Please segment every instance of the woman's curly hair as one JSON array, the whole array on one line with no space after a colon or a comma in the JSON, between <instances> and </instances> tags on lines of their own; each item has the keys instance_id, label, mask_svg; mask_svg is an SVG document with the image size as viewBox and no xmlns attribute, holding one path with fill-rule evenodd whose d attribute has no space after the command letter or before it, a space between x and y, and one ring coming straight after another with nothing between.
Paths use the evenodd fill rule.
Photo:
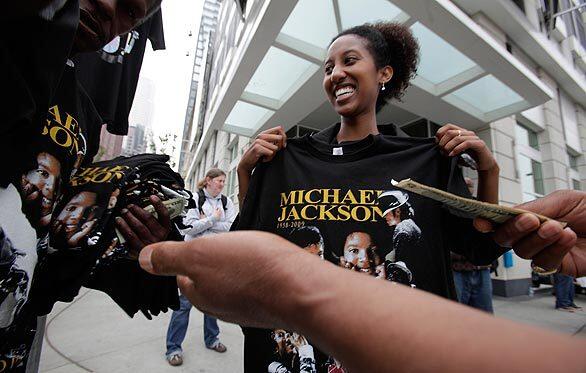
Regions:
<instances>
[{"instance_id":1,"label":"woman's curly hair","mask_svg":"<svg viewBox=\"0 0 586 373\"><path fill-rule=\"evenodd\" d=\"M367 48L374 58L376 66L379 69L390 65L393 69L393 76L386 87L385 91L379 91L376 107L377 113L390 99L395 99L400 100L406 89L410 84L411 79L415 77L419 60L419 44L409 28L399 23L381 22L371 24L369 23L353 27L343 31L334 38L330 44L343 35L357 35L367 40Z\"/></svg>"}]
</instances>

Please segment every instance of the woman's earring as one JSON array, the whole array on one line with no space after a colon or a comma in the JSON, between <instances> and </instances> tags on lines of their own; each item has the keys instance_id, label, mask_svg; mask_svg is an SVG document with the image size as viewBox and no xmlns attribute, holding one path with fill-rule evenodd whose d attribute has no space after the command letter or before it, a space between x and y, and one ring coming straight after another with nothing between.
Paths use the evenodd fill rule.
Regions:
<instances>
[{"instance_id":1,"label":"woman's earring","mask_svg":"<svg viewBox=\"0 0 586 373\"><path fill-rule=\"evenodd\" d=\"M385 83L383 82L382 84L381 91L385 91L386 87L385 88Z\"/></svg>"}]
</instances>

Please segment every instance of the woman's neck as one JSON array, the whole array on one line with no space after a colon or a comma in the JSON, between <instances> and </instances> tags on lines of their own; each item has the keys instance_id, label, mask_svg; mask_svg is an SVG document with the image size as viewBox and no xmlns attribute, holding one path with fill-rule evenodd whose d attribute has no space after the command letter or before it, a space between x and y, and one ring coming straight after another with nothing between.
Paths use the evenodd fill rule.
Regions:
<instances>
[{"instance_id":1,"label":"woman's neck","mask_svg":"<svg viewBox=\"0 0 586 373\"><path fill-rule=\"evenodd\" d=\"M215 196L210 189L211 188L205 187L205 189L208 195L209 195L213 198L215 198L221 193L216 193Z\"/></svg>"},{"instance_id":2,"label":"woman's neck","mask_svg":"<svg viewBox=\"0 0 586 373\"><path fill-rule=\"evenodd\" d=\"M354 117L342 117L340 129L336 137L338 143L349 141L357 141L366 138L369 134L375 135L379 133L377 126L375 112L370 112Z\"/></svg>"}]
</instances>

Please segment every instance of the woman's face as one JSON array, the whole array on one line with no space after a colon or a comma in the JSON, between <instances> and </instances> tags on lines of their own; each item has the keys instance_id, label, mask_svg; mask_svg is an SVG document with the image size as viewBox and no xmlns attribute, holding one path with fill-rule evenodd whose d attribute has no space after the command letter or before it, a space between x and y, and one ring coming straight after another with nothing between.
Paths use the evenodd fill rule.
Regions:
<instances>
[{"instance_id":1,"label":"woman's face","mask_svg":"<svg viewBox=\"0 0 586 373\"><path fill-rule=\"evenodd\" d=\"M221 175L214 178L208 178L207 182L206 187L209 193L214 197L218 195L223 191L225 183L226 177L225 175Z\"/></svg>"},{"instance_id":2,"label":"woman's face","mask_svg":"<svg viewBox=\"0 0 586 373\"><path fill-rule=\"evenodd\" d=\"M335 111L344 118L355 117L369 111L375 111L376 104L381 82L385 80L385 69L377 69L374 59L366 46L367 41L362 37L355 35L344 35L335 40L330 47L324 65L324 74L323 87L330 102Z\"/></svg>"}]
</instances>

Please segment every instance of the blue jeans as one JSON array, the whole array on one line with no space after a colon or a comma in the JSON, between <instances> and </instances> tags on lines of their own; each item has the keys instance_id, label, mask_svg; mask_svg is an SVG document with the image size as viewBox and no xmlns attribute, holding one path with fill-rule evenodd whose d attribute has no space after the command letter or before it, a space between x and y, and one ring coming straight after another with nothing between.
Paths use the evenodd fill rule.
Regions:
<instances>
[{"instance_id":1,"label":"blue jeans","mask_svg":"<svg viewBox=\"0 0 586 373\"><path fill-rule=\"evenodd\" d=\"M575 288L573 282L573 277L569 276L558 273L554 274L554 285L556 297L556 302L555 307L560 308L572 306L574 303L574 298Z\"/></svg>"},{"instance_id":2,"label":"blue jeans","mask_svg":"<svg viewBox=\"0 0 586 373\"><path fill-rule=\"evenodd\" d=\"M180 309L176 311L173 311L168 328L166 342L167 351L166 356L168 357L174 353L183 351L181 345L184 340L187 331L189 320L189 314L192 306L188 299L182 295L179 296L180 305ZM204 337L205 343L208 348L212 348L219 340L219 329L216 318L204 314Z\"/></svg>"},{"instance_id":3,"label":"blue jeans","mask_svg":"<svg viewBox=\"0 0 586 373\"><path fill-rule=\"evenodd\" d=\"M454 271L454 281L459 302L481 310L493 313L492 296L492 283L489 269L481 269L483 270L469 271Z\"/></svg>"}]
</instances>

